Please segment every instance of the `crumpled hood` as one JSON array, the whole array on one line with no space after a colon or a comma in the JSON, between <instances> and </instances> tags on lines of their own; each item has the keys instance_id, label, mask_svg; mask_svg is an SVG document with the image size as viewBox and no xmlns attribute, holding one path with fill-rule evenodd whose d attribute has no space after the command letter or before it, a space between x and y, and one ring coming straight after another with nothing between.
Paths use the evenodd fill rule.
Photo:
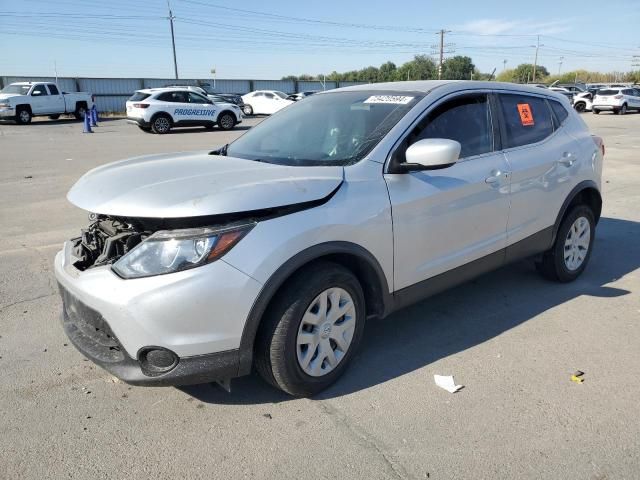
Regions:
<instances>
[{"instance_id":1,"label":"crumpled hood","mask_svg":"<svg viewBox=\"0 0 640 480\"><path fill-rule=\"evenodd\" d=\"M91 212L116 216L160 218L175 218L235 213L289 205L321 199L327 196L339 186L343 179L343 168L338 166L320 167L288 167L230 157L211 155L205 152L167 154L138 157L109 164L93 169L80 178L67 195L68 200L75 205Z\"/></svg>"}]
</instances>

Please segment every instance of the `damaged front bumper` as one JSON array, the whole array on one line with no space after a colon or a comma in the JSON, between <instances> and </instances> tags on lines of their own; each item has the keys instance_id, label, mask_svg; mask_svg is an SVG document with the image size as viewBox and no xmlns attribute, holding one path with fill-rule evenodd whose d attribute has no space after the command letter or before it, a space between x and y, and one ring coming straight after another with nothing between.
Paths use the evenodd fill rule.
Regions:
<instances>
[{"instance_id":1,"label":"damaged front bumper","mask_svg":"<svg viewBox=\"0 0 640 480\"><path fill-rule=\"evenodd\" d=\"M71 341L85 356L117 377L130 384L155 386L192 384L232 378L239 375L240 339L249 310L261 288L261 284L221 260L191 270L146 278L123 280L112 272L110 266L101 266L81 271L74 267L72 243L67 242L63 251L58 253L55 260L55 272L63 302L63 323L65 332ZM160 370L149 364L147 354L151 351L163 352L165 356L174 356L175 361L167 363Z\"/></svg>"}]
</instances>

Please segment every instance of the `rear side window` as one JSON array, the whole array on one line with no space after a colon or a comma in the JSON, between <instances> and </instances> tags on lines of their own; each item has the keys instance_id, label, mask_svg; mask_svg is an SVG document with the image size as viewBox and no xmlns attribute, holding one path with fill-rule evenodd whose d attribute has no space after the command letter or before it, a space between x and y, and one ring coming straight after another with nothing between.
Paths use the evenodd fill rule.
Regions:
<instances>
[{"instance_id":1,"label":"rear side window","mask_svg":"<svg viewBox=\"0 0 640 480\"><path fill-rule=\"evenodd\" d=\"M461 145L460 159L491 152L493 148L493 134L489 102L486 94L471 94L457 97L451 100L446 101L439 105L426 116L407 137L396 153L398 161L404 161L404 153L407 147L420 140L431 138L443 138L458 141Z\"/></svg>"},{"instance_id":2,"label":"rear side window","mask_svg":"<svg viewBox=\"0 0 640 480\"><path fill-rule=\"evenodd\" d=\"M565 107L564 107L558 102L554 100L548 100L555 115L557 122L557 126L561 125L566 119L569 115Z\"/></svg>"},{"instance_id":3,"label":"rear side window","mask_svg":"<svg viewBox=\"0 0 640 480\"><path fill-rule=\"evenodd\" d=\"M140 101L144 100L150 96L151 95L147 93L137 92L128 99L131 101Z\"/></svg>"},{"instance_id":4,"label":"rear side window","mask_svg":"<svg viewBox=\"0 0 640 480\"><path fill-rule=\"evenodd\" d=\"M516 94L499 94L499 102L502 110L505 126L506 139L504 139L504 148L510 148L517 147L542 141L553 133L553 125L551 113L545 99L533 96Z\"/></svg>"},{"instance_id":5,"label":"rear side window","mask_svg":"<svg viewBox=\"0 0 640 480\"><path fill-rule=\"evenodd\" d=\"M597 95L602 96L604 96L615 95L619 93L619 90L607 89L602 89L597 92Z\"/></svg>"},{"instance_id":6,"label":"rear side window","mask_svg":"<svg viewBox=\"0 0 640 480\"><path fill-rule=\"evenodd\" d=\"M48 84L48 87L51 95L58 95L59 93L59 91L55 84Z\"/></svg>"},{"instance_id":7,"label":"rear side window","mask_svg":"<svg viewBox=\"0 0 640 480\"><path fill-rule=\"evenodd\" d=\"M631 89L626 89L621 92L625 95L632 95L630 96L634 95L634 91Z\"/></svg>"}]
</instances>

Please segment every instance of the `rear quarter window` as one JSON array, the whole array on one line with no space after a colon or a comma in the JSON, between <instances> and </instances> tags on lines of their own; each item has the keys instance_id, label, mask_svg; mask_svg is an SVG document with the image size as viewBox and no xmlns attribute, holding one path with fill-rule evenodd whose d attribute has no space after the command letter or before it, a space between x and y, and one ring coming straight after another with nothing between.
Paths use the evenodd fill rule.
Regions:
<instances>
[{"instance_id":1,"label":"rear quarter window","mask_svg":"<svg viewBox=\"0 0 640 480\"><path fill-rule=\"evenodd\" d=\"M558 102L554 100L548 100L549 103L555 115L558 126L562 125L567 118L569 114L564 106L563 106Z\"/></svg>"},{"instance_id":2,"label":"rear quarter window","mask_svg":"<svg viewBox=\"0 0 640 480\"><path fill-rule=\"evenodd\" d=\"M504 143L504 148L512 148L539 142L551 135L554 130L551 112L544 98L534 96L518 94L499 94L499 101L503 116L506 136Z\"/></svg>"},{"instance_id":3,"label":"rear quarter window","mask_svg":"<svg viewBox=\"0 0 640 480\"><path fill-rule=\"evenodd\" d=\"M137 92L128 99L131 101L140 101L144 100L150 96L151 95L147 93Z\"/></svg>"}]
</instances>

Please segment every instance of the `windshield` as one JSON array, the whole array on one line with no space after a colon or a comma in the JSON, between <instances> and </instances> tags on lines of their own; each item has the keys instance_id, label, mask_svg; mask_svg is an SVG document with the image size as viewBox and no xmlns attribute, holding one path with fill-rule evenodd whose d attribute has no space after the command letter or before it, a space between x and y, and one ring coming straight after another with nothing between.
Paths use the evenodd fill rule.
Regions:
<instances>
[{"instance_id":1,"label":"windshield","mask_svg":"<svg viewBox=\"0 0 640 480\"><path fill-rule=\"evenodd\" d=\"M26 95L29 91L31 87L30 85L8 85L0 91L0 93L11 94L15 94Z\"/></svg>"},{"instance_id":2,"label":"windshield","mask_svg":"<svg viewBox=\"0 0 640 480\"><path fill-rule=\"evenodd\" d=\"M421 99L423 95L410 92L350 91L314 95L300 102L288 106L250 130L227 147L226 154L230 156L292 166L348 165L363 159L401 118Z\"/></svg>"},{"instance_id":3,"label":"windshield","mask_svg":"<svg viewBox=\"0 0 640 480\"><path fill-rule=\"evenodd\" d=\"M285 99L289 96L284 93L279 91L276 91L272 92L281 98Z\"/></svg>"}]
</instances>

